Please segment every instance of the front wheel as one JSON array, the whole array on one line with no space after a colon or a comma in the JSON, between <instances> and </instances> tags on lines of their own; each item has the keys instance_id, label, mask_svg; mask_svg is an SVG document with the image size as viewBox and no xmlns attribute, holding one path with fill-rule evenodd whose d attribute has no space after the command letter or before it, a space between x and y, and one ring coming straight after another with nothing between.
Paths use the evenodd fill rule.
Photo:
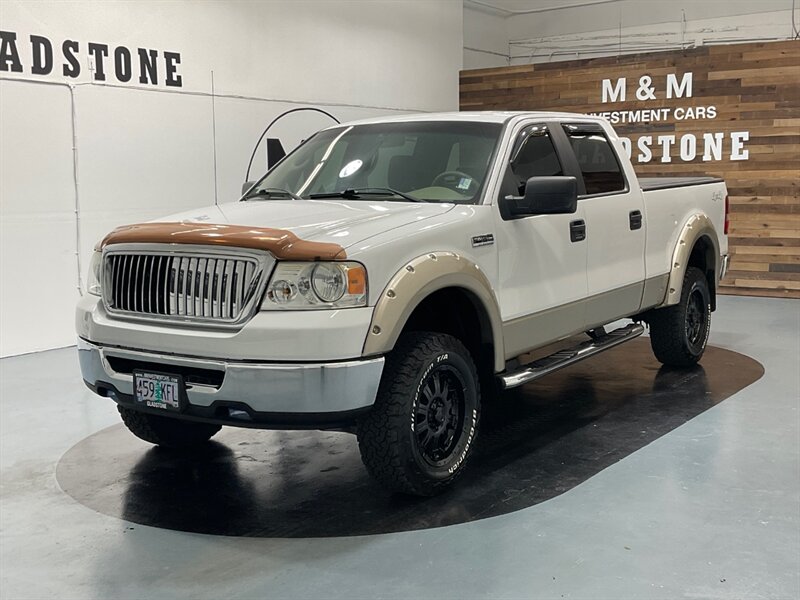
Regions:
<instances>
[{"instance_id":1,"label":"front wheel","mask_svg":"<svg viewBox=\"0 0 800 600\"><path fill-rule=\"evenodd\" d=\"M142 440L167 448L183 448L195 446L206 442L222 428L218 425L195 422L183 421L173 418L136 411L118 405L118 410L124 423L131 432Z\"/></svg>"},{"instance_id":2,"label":"front wheel","mask_svg":"<svg viewBox=\"0 0 800 600\"><path fill-rule=\"evenodd\" d=\"M391 490L422 496L434 495L450 485L463 471L477 435L480 412L480 392L476 367L469 352L457 338L445 334L424 332L410 332L402 336L395 348L388 356L374 407L358 424L358 443L363 462L371 475Z\"/></svg>"},{"instance_id":3,"label":"front wheel","mask_svg":"<svg viewBox=\"0 0 800 600\"><path fill-rule=\"evenodd\" d=\"M657 359L665 365L680 367L687 367L696 364L704 353L710 331L711 311L710 293L707 280L702 271L691 266L685 273L680 302L676 305L666 308L654 310L649 320L651 346Z\"/></svg>"}]
</instances>

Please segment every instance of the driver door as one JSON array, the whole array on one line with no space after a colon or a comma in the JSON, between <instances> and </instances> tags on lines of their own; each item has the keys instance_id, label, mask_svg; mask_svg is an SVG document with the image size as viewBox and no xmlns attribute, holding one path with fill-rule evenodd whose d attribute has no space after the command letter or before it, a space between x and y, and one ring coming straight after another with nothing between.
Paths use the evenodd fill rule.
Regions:
<instances>
[{"instance_id":1,"label":"driver door","mask_svg":"<svg viewBox=\"0 0 800 600\"><path fill-rule=\"evenodd\" d=\"M505 220L497 208L494 212L496 225L499 267L498 299L504 324L506 359L585 330L585 300L588 294L587 271L587 243L580 235L581 226L585 227L584 209L579 201L577 212L573 214L536 215ZM549 126L545 124L528 124L517 134L508 157L499 195L522 195L527 178L541 176L574 175L564 168L557 152Z\"/></svg>"}]
</instances>

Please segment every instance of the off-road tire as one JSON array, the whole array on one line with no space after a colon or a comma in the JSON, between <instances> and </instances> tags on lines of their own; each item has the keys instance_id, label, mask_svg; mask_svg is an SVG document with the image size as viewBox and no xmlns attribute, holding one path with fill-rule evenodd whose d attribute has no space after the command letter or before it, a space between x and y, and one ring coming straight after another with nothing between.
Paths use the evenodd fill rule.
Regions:
<instances>
[{"instance_id":1,"label":"off-road tire","mask_svg":"<svg viewBox=\"0 0 800 600\"><path fill-rule=\"evenodd\" d=\"M680 302L668 308L653 310L649 317L651 347L657 359L665 365L676 367L688 367L697 363L701 358L705 350L710 330L711 318L711 301L708 283L702 271L690 266L685 273ZM699 318L699 323L693 321Z\"/></svg>"},{"instance_id":2,"label":"off-road tire","mask_svg":"<svg viewBox=\"0 0 800 600\"><path fill-rule=\"evenodd\" d=\"M368 472L384 486L393 491L422 496L432 496L450 486L463 472L477 436L480 413L480 388L477 370L470 352L457 338L446 334L427 332L409 332L401 336L394 349L387 357L375 404L369 414L358 421L357 434L360 453ZM451 439L452 449L440 448L434 441ZM419 438L427 432L432 438L433 451ZM442 427L455 432L450 439L446 433L434 435ZM462 415L456 419L446 416L440 419L439 415L452 415L456 413ZM439 412L443 402L451 409ZM436 390L448 390L439 397ZM434 460L438 452L443 460ZM440 397L438 406L433 403Z\"/></svg>"},{"instance_id":3,"label":"off-road tire","mask_svg":"<svg viewBox=\"0 0 800 600\"><path fill-rule=\"evenodd\" d=\"M222 426L210 424L184 421L173 418L150 414L129 409L118 405L118 410L124 423L131 432L142 440L167 448L185 448L199 445L206 442L220 430Z\"/></svg>"}]
</instances>

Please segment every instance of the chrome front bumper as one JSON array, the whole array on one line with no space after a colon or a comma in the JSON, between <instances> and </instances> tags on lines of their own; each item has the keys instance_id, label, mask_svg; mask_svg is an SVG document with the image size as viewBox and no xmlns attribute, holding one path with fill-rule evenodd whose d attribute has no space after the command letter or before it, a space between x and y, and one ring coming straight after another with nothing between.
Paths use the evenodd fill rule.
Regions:
<instances>
[{"instance_id":1,"label":"chrome front bumper","mask_svg":"<svg viewBox=\"0 0 800 600\"><path fill-rule=\"evenodd\" d=\"M98 394L110 397L120 404L133 403L133 369L182 372L188 369L193 373L213 374L205 383L193 382L191 377L187 378L187 416L233 424L258 426L258 421L277 421L269 416L298 417L320 417L350 414L369 407L374 403L384 364L384 357L336 362L296 363L258 363L187 357L100 346L78 338L78 355L84 382Z\"/></svg>"}]
</instances>

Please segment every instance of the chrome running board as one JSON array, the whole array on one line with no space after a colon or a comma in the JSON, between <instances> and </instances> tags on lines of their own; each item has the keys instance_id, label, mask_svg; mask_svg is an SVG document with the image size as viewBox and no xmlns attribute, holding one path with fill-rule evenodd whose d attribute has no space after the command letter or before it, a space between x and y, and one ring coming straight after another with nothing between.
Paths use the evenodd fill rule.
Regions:
<instances>
[{"instance_id":1,"label":"chrome running board","mask_svg":"<svg viewBox=\"0 0 800 600\"><path fill-rule=\"evenodd\" d=\"M515 371L497 376L503 389L513 388L527 383L553 372L585 359L635 338L643 334L645 330L643 325L636 323L632 323L626 326L604 334L582 343L572 348L562 350L523 366Z\"/></svg>"}]
</instances>

